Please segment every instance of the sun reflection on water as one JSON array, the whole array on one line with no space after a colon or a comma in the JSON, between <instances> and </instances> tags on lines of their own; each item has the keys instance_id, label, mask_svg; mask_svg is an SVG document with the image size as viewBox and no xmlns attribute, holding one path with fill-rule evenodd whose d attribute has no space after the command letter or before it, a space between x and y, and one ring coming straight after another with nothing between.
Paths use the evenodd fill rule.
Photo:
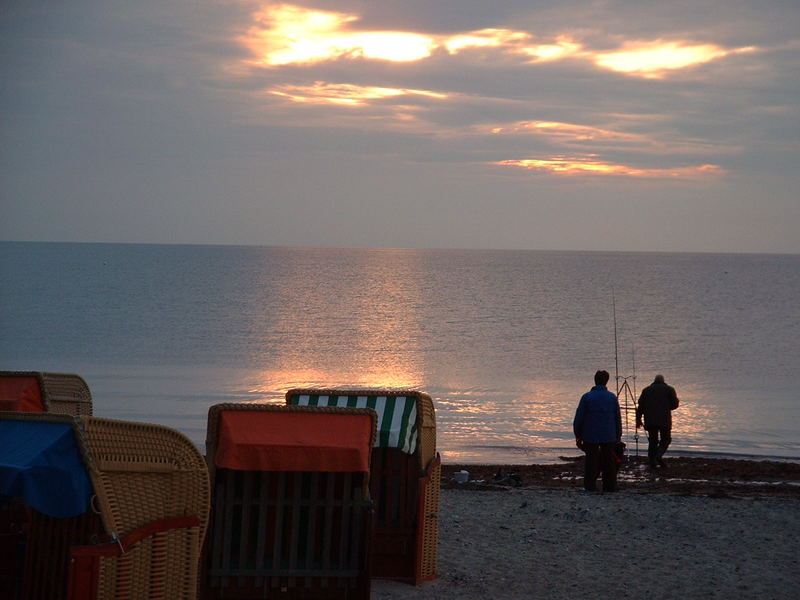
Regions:
<instances>
[{"instance_id":1,"label":"sun reflection on water","mask_svg":"<svg viewBox=\"0 0 800 600\"><path fill-rule=\"evenodd\" d=\"M253 395L274 400L293 387L341 387L403 389L420 388L423 382L422 353L415 346L420 325L416 290L404 273L415 268L416 253L407 251L377 250L358 254L361 260L348 281L332 281L327 289L314 289L309 285L307 275L308 263L288 266L281 275L280 302L264 304L264 311L277 305L282 309L269 313L256 313L251 326L263 329L263 337L268 337L272 331L280 331L279 352L262 356L264 367L256 372L247 386ZM339 322L346 335L332 333L324 326L332 320ZM318 268L325 269L323 257Z\"/></svg>"}]
</instances>

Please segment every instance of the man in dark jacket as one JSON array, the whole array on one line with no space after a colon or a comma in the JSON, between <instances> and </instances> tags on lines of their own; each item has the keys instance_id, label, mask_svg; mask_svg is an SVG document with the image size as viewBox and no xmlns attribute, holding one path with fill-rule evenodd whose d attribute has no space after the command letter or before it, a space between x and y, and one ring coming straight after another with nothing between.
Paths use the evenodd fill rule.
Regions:
<instances>
[{"instance_id":1,"label":"man in dark jacket","mask_svg":"<svg viewBox=\"0 0 800 600\"><path fill-rule=\"evenodd\" d=\"M636 410L636 422L637 428L644 426L647 432L649 442L648 447L648 456L650 467L655 469L657 465L667 467L663 456L671 442L672 417L671 412L679 406L679 401L674 388L666 384L663 375L658 374L655 378L653 383L642 390Z\"/></svg>"},{"instance_id":2,"label":"man in dark jacket","mask_svg":"<svg viewBox=\"0 0 800 600\"><path fill-rule=\"evenodd\" d=\"M597 477L602 472L603 491L610 492L617 490L617 464L614 453L616 443L621 440L622 426L620 406L616 395L606 389L606 385L609 379L609 372L597 371L594 378L595 386L581 398L574 417L573 428L577 446L586 453L584 486L587 491L595 491Z\"/></svg>"}]
</instances>

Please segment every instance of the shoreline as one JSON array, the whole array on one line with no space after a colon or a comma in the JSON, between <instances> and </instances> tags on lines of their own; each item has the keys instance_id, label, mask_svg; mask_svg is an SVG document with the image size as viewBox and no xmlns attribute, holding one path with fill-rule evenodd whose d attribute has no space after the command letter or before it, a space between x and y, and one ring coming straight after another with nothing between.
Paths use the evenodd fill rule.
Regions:
<instances>
[{"instance_id":1,"label":"shoreline","mask_svg":"<svg viewBox=\"0 0 800 600\"><path fill-rule=\"evenodd\" d=\"M618 481L620 491L639 493L665 493L698 495L780 497L800 499L800 463L776 460L753 460L726 458L674 456L667 455L668 467L654 470L648 467L646 457L627 456L620 466ZM477 489L512 487L550 489L583 489L583 456L564 456L556 463L541 463L509 465L442 464L442 488L466 486ZM463 470L469 472L469 481L464 484L455 483L453 473Z\"/></svg>"},{"instance_id":2,"label":"shoreline","mask_svg":"<svg viewBox=\"0 0 800 600\"><path fill-rule=\"evenodd\" d=\"M660 598L682 600L769 598L775 600L788 600L797 597L799 559L794 545L800 532L800 465L791 463L673 457L664 472L649 473L640 460L627 459L620 473L619 493L587 493L582 490L582 462L579 457L566 457L558 465L443 465L437 570L439 578L419 586L380 580L372 581L372 600L482 600L486 598L570 600L580 596L600 598L642 598L657 594ZM453 482L454 471L470 470L470 482L463 484ZM494 480L501 468L506 483ZM522 484L512 483L511 474L518 476Z\"/></svg>"},{"instance_id":3,"label":"shoreline","mask_svg":"<svg viewBox=\"0 0 800 600\"><path fill-rule=\"evenodd\" d=\"M511 464L515 465L532 463L539 464L549 464L563 462L564 457L568 457L576 453L581 454L572 446L533 449L498 447L488 447L487 458L476 454L474 458L457 458L450 461L447 456L448 451L442 451L443 457L443 462L450 462L462 465ZM696 458L734 460L740 460L758 462L787 462L800 464L800 456L795 456L776 454L765 454L742 452L727 452L719 450L686 450L670 448L668 456L675 458ZM636 458L632 443L628 443L627 450L627 457ZM639 448L638 457L647 457L647 448L646 444ZM462 457L467 453L463 448L456 453Z\"/></svg>"}]
</instances>

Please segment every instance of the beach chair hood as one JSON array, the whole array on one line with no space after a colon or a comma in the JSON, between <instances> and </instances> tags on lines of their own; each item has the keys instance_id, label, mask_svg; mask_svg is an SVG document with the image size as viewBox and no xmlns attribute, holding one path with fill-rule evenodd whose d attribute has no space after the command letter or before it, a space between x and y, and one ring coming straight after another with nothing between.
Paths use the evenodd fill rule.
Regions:
<instances>
[{"instance_id":1,"label":"beach chair hood","mask_svg":"<svg viewBox=\"0 0 800 600\"><path fill-rule=\"evenodd\" d=\"M374 420L368 413L349 414L295 410L287 410L284 406L268 411L219 410L219 436L213 459L216 467L247 471L303 471L370 472L370 448L374 434Z\"/></svg>"},{"instance_id":2,"label":"beach chair hood","mask_svg":"<svg viewBox=\"0 0 800 600\"><path fill-rule=\"evenodd\" d=\"M46 515L59 518L75 517L88 511L94 492L92 484L75 437L77 433L72 422L35 422L20 420L1 420L0 425L0 495L19 497L27 504Z\"/></svg>"},{"instance_id":3,"label":"beach chair hood","mask_svg":"<svg viewBox=\"0 0 800 600\"><path fill-rule=\"evenodd\" d=\"M39 382L35 376L22 374L18 375L8 375L0 377L0 411L32 412L37 413L45 412L45 408Z\"/></svg>"}]
</instances>

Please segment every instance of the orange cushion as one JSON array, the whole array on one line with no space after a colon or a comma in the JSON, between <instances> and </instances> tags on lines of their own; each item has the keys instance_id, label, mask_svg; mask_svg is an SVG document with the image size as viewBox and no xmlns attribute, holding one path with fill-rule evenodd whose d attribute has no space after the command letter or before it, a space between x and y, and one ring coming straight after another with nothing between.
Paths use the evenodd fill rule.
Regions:
<instances>
[{"instance_id":1,"label":"orange cushion","mask_svg":"<svg viewBox=\"0 0 800 600\"><path fill-rule=\"evenodd\" d=\"M346 414L281 411L246 411L221 411L220 416L218 445L214 458L215 464L219 467L240 470L369 472L373 423L369 414Z\"/></svg>"},{"instance_id":2,"label":"orange cushion","mask_svg":"<svg viewBox=\"0 0 800 600\"><path fill-rule=\"evenodd\" d=\"M29 412L41 413L46 411L42 401L40 386L36 377L28 376L11 376L9 377L0 377L0 411Z\"/></svg>"}]
</instances>

